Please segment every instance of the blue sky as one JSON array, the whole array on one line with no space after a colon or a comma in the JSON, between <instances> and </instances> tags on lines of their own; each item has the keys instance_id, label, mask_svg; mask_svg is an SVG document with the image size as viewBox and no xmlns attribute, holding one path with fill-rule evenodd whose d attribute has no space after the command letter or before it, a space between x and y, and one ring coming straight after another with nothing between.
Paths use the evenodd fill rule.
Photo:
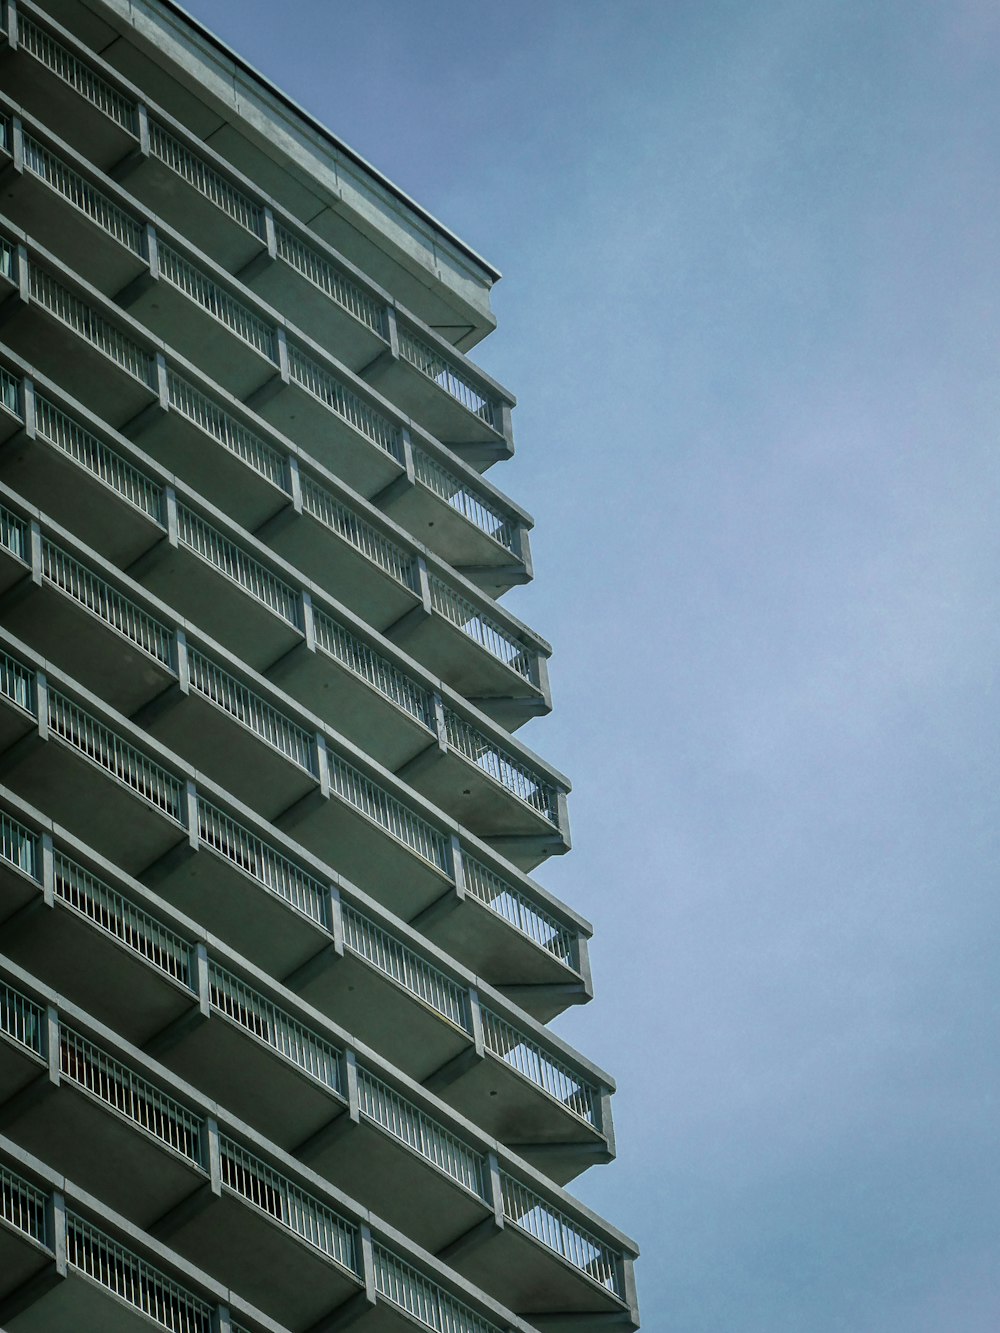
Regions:
<instances>
[{"instance_id":1,"label":"blue sky","mask_svg":"<svg viewBox=\"0 0 1000 1333\"><path fill-rule=\"evenodd\" d=\"M259 0L187 0L192 11L506 273L494 297L501 328L475 354L518 394L516 460L491 475L535 514L536 585L511 594L510 605L554 642L555 712L524 735L575 779L573 855L544 869L542 881L595 920L596 1002L559 1020L558 1030L617 1074L618 1161L579 1180L577 1192L640 1239L643 1324L652 1333L989 1333L1000 1327L997 1013L998 539L1000 10L986 0L492 0L311 0L274 7Z\"/></svg>"}]
</instances>

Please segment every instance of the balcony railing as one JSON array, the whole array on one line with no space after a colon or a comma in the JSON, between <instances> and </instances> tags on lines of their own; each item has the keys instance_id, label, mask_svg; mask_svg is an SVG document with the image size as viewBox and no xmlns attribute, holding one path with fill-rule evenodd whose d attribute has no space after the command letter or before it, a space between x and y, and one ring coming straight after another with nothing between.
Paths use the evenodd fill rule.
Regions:
<instances>
[{"instance_id":1,"label":"balcony railing","mask_svg":"<svg viewBox=\"0 0 1000 1333\"><path fill-rule=\"evenodd\" d=\"M199 796L198 803L199 836L204 845L315 922L328 927L325 887L208 802Z\"/></svg>"},{"instance_id":2,"label":"balcony railing","mask_svg":"<svg viewBox=\"0 0 1000 1333\"><path fill-rule=\"evenodd\" d=\"M559 822L555 789L530 769L448 708L444 712L447 743L493 780L515 795L555 825Z\"/></svg>"},{"instance_id":3,"label":"balcony railing","mask_svg":"<svg viewBox=\"0 0 1000 1333\"><path fill-rule=\"evenodd\" d=\"M24 167L42 180L77 209L135 255L143 255L143 230L136 220L29 134L25 133L23 139Z\"/></svg>"},{"instance_id":4,"label":"balcony railing","mask_svg":"<svg viewBox=\"0 0 1000 1333\"><path fill-rule=\"evenodd\" d=\"M509 551L513 551L514 536L512 523L465 482L421 448L413 447L414 477L422 485L437 495L469 522Z\"/></svg>"},{"instance_id":5,"label":"balcony railing","mask_svg":"<svg viewBox=\"0 0 1000 1333\"><path fill-rule=\"evenodd\" d=\"M60 1069L61 1075L159 1141L196 1165L202 1165L201 1119L64 1024L60 1024Z\"/></svg>"},{"instance_id":6,"label":"balcony railing","mask_svg":"<svg viewBox=\"0 0 1000 1333\"><path fill-rule=\"evenodd\" d=\"M340 1051L273 1004L214 961L209 964L210 1000L216 1010L324 1086L339 1094L344 1093L341 1067L342 1055Z\"/></svg>"},{"instance_id":7,"label":"balcony railing","mask_svg":"<svg viewBox=\"0 0 1000 1333\"><path fill-rule=\"evenodd\" d=\"M270 360L276 363L275 338L274 329L169 246L160 242L157 248L161 275L168 282L205 310L244 342Z\"/></svg>"},{"instance_id":8,"label":"balcony railing","mask_svg":"<svg viewBox=\"0 0 1000 1333\"><path fill-rule=\"evenodd\" d=\"M620 1298L623 1294L620 1257L613 1249L543 1199L536 1193L501 1170L500 1179L503 1212L506 1218L571 1265Z\"/></svg>"},{"instance_id":9,"label":"balcony railing","mask_svg":"<svg viewBox=\"0 0 1000 1333\"><path fill-rule=\"evenodd\" d=\"M572 934L554 918L545 912L498 874L470 856L464 856L463 860L466 888L481 902L511 925L568 966L574 967L574 946Z\"/></svg>"},{"instance_id":10,"label":"balcony railing","mask_svg":"<svg viewBox=\"0 0 1000 1333\"><path fill-rule=\"evenodd\" d=\"M145 349L42 269L32 262L29 266L29 292L32 299L75 333L96 348L132 377L151 388L155 382L154 359Z\"/></svg>"},{"instance_id":11,"label":"balcony railing","mask_svg":"<svg viewBox=\"0 0 1000 1333\"><path fill-rule=\"evenodd\" d=\"M358 1067L359 1112L364 1116L468 1190L485 1200L484 1159L461 1140L437 1123L363 1067Z\"/></svg>"},{"instance_id":12,"label":"balcony railing","mask_svg":"<svg viewBox=\"0 0 1000 1333\"><path fill-rule=\"evenodd\" d=\"M39 844L37 835L5 814L0 814L0 858L37 881L39 877Z\"/></svg>"},{"instance_id":13,"label":"balcony railing","mask_svg":"<svg viewBox=\"0 0 1000 1333\"><path fill-rule=\"evenodd\" d=\"M302 479L302 495L303 509L358 550L372 562L405 588L419 592L419 581L415 561L401 548L382 535L378 530L336 499L332 494L309 477L305 475Z\"/></svg>"},{"instance_id":14,"label":"balcony railing","mask_svg":"<svg viewBox=\"0 0 1000 1333\"><path fill-rule=\"evenodd\" d=\"M356 1227L339 1216L320 1201L302 1191L292 1182L223 1134L220 1141L221 1179L223 1188L240 1197L319 1251L326 1257L354 1274L359 1275L356 1241Z\"/></svg>"},{"instance_id":15,"label":"balcony railing","mask_svg":"<svg viewBox=\"0 0 1000 1333\"><path fill-rule=\"evenodd\" d=\"M137 116L135 103L94 72L26 15L18 14L18 38L20 46L85 99L129 133L136 134Z\"/></svg>"},{"instance_id":16,"label":"balcony railing","mask_svg":"<svg viewBox=\"0 0 1000 1333\"><path fill-rule=\"evenodd\" d=\"M415 815L399 801L333 752L328 752L331 789L345 801L399 842L447 875L451 874L448 855L448 844L444 836L426 821Z\"/></svg>"},{"instance_id":17,"label":"balcony railing","mask_svg":"<svg viewBox=\"0 0 1000 1333\"><path fill-rule=\"evenodd\" d=\"M42 572L43 578L103 621L154 659L172 668L173 632L44 536L42 542Z\"/></svg>"},{"instance_id":18,"label":"balcony railing","mask_svg":"<svg viewBox=\"0 0 1000 1333\"><path fill-rule=\"evenodd\" d=\"M264 241L265 233L263 210L204 160L197 155L154 119L149 120L149 140L150 152L172 171L249 233Z\"/></svg>"},{"instance_id":19,"label":"balcony railing","mask_svg":"<svg viewBox=\"0 0 1000 1333\"><path fill-rule=\"evenodd\" d=\"M35 703L34 674L6 653L0 653L0 694L26 712L33 712Z\"/></svg>"},{"instance_id":20,"label":"balcony railing","mask_svg":"<svg viewBox=\"0 0 1000 1333\"><path fill-rule=\"evenodd\" d=\"M286 474L287 470L284 455L253 433L192 385L172 370L167 371L168 400L171 406L228 451L240 459L260 475L287 493L290 489Z\"/></svg>"},{"instance_id":21,"label":"balcony railing","mask_svg":"<svg viewBox=\"0 0 1000 1333\"><path fill-rule=\"evenodd\" d=\"M468 377L461 372L456 365L414 332L404 327L399 327L399 349L401 357L474 415L496 430L497 426L495 404L477 389Z\"/></svg>"},{"instance_id":22,"label":"balcony railing","mask_svg":"<svg viewBox=\"0 0 1000 1333\"><path fill-rule=\"evenodd\" d=\"M388 419L369 405L322 366L293 344L288 345L289 372L292 380L344 420L383 452L398 462L403 464L404 458L399 429Z\"/></svg>"},{"instance_id":23,"label":"balcony railing","mask_svg":"<svg viewBox=\"0 0 1000 1333\"><path fill-rule=\"evenodd\" d=\"M467 997L464 989L401 942L346 903L343 907L344 945L378 970L464 1031L472 1031L467 1009Z\"/></svg>"},{"instance_id":24,"label":"balcony railing","mask_svg":"<svg viewBox=\"0 0 1000 1333\"><path fill-rule=\"evenodd\" d=\"M32 1185L0 1164L0 1220L44 1246L48 1246L46 1196Z\"/></svg>"},{"instance_id":25,"label":"balcony railing","mask_svg":"<svg viewBox=\"0 0 1000 1333\"><path fill-rule=\"evenodd\" d=\"M0 983L0 1031L20 1045L40 1056L44 1055L45 1012L42 1007L5 983Z\"/></svg>"},{"instance_id":26,"label":"balcony railing","mask_svg":"<svg viewBox=\"0 0 1000 1333\"><path fill-rule=\"evenodd\" d=\"M254 598L297 629L302 629L301 595L258 562L185 505L178 504L178 540Z\"/></svg>"},{"instance_id":27,"label":"balcony railing","mask_svg":"<svg viewBox=\"0 0 1000 1333\"><path fill-rule=\"evenodd\" d=\"M162 522L162 488L129 462L69 417L40 393L35 391L35 415L36 433L66 454L132 505L157 522Z\"/></svg>"},{"instance_id":28,"label":"balcony railing","mask_svg":"<svg viewBox=\"0 0 1000 1333\"><path fill-rule=\"evenodd\" d=\"M67 1263L171 1333L211 1333L216 1327L213 1308L73 1212L68 1210L66 1230Z\"/></svg>"},{"instance_id":29,"label":"balcony railing","mask_svg":"<svg viewBox=\"0 0 1000 1333\"><path fill-rule=\"evenodd\" d=\"M61 852L54 853L54 893L65 905L173 979L192 990L191 950L187 942Z\"/></svg>"},{"instance_id":30,"label":"balcony railing","mask_svg":"<svg viewBox=\"0 0 1000 1333\"><path fill-rule=\"evenodd\" d=\"M597 1090L567 1066L556 1060L538 1044L508 1022L484 1006L482 1010L484 1043L487 1049L525 1079L540 1088L579 1118L596 1127L599 1123Z\"/></svg>"},{"instance_id":31,"label":"balcony railing","mask_svg":"<svg viewBox=\"0 0 1000 1333\"><path fill-rule=\"evenodd\" d=\"M413 1319L438 1333L502 1333L499 1329L392 1252L376 1242L373 1246L375 1288L378 1295L405 1312Z\"/></svg>"},{"instance_id":32,"label":"balcony railing","mask_svg":"<svg viewBox=\"0 0 1000 1333\"><path fill-rule=\"evenodd\" d=\"M369 295L337 269L325 258L279 223L275 227L276 250L277 256L346 311L382 338L386 338L384 306Z\"/></svg>"},{"instance_id":33,"label":"balcony railing","mask_svg":"<svg viewBox=\"0 0 1000 1333\"><path fill-rule=\"evenodd\" d=\"M314 621L317 647L371 686L384 697L429 729L433 728L434 711L430 693L407 676L319 608L314 608Z\"/></svg>"},{"instance_id":34,"label":"balcony railing","mask_svg":"<svg viewBox=\"0 0 1000 1333\"><path fill-rule=\"evenodd\" d=\"M483 612L459 593L432 574L429 579L431 605L433 610L447 619L481 648L526 680L531 680L533 651L511 637L499 623Z\"/></svg>"},{"instance_id":35,"label":"balcony railing","mask_svg":"<svg viewBox=\"0 0 1000 1333\"><path fill-rule=\"evenodd\" d=\"M196 649L189 647L188 658L191 687L267 744L318 780L319 775L313 735L281 714L259 696Z\"/></svg>"},{"instance_id":36,"label":"balcony railing","mask_svg":"<svg viewBox=\"0 0 1000 1333\"><path fill-rule=\"evenodd\" d=\"M20 419L24 420L19 400L19 386L16 378L4 369L0 368L0 406Z\"/></svg>"},{"instance_id":37,"label":"balcony railing","mask_svg":"<svg viewBox=\"0 0 1000 1333\"><path fill-rule=\"evenodd\" d=\"M182 825L184 821L184 799L182 786L178 779L116 735L111 729L102 724L57 690L49 689L48 694L48 725L51 732L73 747L82 755L177 824Z\"/></svg>"}]
</instances>

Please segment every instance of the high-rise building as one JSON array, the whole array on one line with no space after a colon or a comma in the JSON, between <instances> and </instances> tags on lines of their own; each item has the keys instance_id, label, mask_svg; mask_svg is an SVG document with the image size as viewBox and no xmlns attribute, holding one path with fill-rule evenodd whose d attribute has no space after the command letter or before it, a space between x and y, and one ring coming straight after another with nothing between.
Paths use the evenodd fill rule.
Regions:
<instances>
[{"instance_id":1,"label":"high-rise building","mask_svg":"<svg viewBox=\"0 0 1000 1333\"><path fill-rule=\"evenodd\" d=\"M549 708L545 641L504 608L504 591L531 578L527 514L492 483L490 468L511 454L511 395L465 357L492 326L489 265L168 0L4 0L0 54L0 1237L0 1328L7 1333L111 1333L160 1325L178 1333L427 1329L440 1333L637 1328L632 1242L565 1191L584 1170L613 1156L610 1077L546 1026L567 1006L590 999L586 921L530 877L545 857L567 851L566 780L518 739L520 725Z\"/></svg>"}]
</instances>

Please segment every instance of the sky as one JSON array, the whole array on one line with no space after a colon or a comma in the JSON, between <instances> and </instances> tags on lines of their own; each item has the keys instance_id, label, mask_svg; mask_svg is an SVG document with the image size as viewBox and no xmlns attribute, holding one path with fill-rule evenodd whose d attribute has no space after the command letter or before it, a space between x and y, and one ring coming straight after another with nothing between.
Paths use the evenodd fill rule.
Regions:
<instances>
[{"instance_id":1,"label":"sky","mask_svg":"<svg viewBox=\"0 0 1000 1333\"><path fill-rule=\"evenodd\" d=\"M556 1030L616 1075L617 1162L589 1171L572 1188L640 1241L639 1296L648 1333L994 1333L1000 1325L997 980L998 613L1000 338L1000 9L986 0L368 0L187 0L188 9L506 274L494 292L499 328L473 355L517 394L515 459L490 476L535 515L535 584L509 594L508 605L553 642L554 712L521 735L574 779L572 852L537 877L594 922L595 1001L557 1019Z\"/></svg>"}]
</instances>

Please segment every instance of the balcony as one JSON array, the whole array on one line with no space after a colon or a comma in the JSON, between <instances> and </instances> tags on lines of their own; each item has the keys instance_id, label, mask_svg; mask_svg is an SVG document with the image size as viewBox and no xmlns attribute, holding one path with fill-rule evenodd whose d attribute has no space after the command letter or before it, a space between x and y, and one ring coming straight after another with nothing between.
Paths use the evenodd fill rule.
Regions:
<instances>
[{"instance_id":1,"label":"balcony","mask_svg":"<svg viewBox=\"0 0 1000 1333\"><path fill-rule=\"evenodd\" d=\"M509 1259L515 1258L521 1295L514 1308L562 1310L620 1309L628 1294L630 1261L634 1253L627 1239L606 1231L603 1239L540 1184L530 1183L513 1158L501 1163L449 1131L367 1069L351 1063L350 1082L357 1088L350 1120L334 1120L344 1132L332 1137L326 1132L310 1139L310 1164L343 1188L363 1184L389 1222L445 1252L474 1226L483 1234L480 1243L455 1255L457 1269L497 1296L511 1289ZM38 1140L58 1145L52 1160L86 1186L96 1166L86 1147L94 1135L94 1112L112 1110L144 1133L131 1150L158 1153L143 1164L148 1183L145 1193L131 1181L119 1181L109 1202L132 1217L164 1217L160 1207L170 1195L170 1172L159 1158L164 1150L197 1171L207 1162L206 1139L217 1132L200 1116L157 1088L154 1064L142 1071L109 1057L84 1031L91 1020L57 1013L45 1028L45 1008L4 982L0 988L0 1036L16 1043L27 1016L36 1040L36 1073L45 1066L46 1031L57 1048L61 1080L75 1096L74 1106L56 1106L50 1096L25 1124L15 1102L7 1116L17 1138L29 1148ZM235 1192L259 1207L270 1197L284 1201L278 1219L299 1221L299 1231L347 1268L352 1269L349 1223L334 1227L328 1207L303 1197L300 1190L233 1139L223 1126L220 1142L223 1191L235 1179ZM213 1063L214 1083L233 1089L232 1071L242 1068L240 1051ZM246 1274L229 1276L245 1295L261 1299ZM239 1001L252 1000L254 1014L267 1010L245 987ZM487 1233L482 1225L494 1211L504 1220ZM157 1230L177 1243L179 1235L164 1222ZM116 1122L103 1120L104 1133L117 1136ZM181 1058L179 1071L186 1076L192 1061ZM231 1218L230 1233L240 1224L240 1215Z\"/></svg>"},{"instance_id":2,"label":"balcony","mask_svg":"<svg viewBox=\"0 0 1000 1333\"><path fill-rule=\"evenodd\" d=\"M82 60L68 34L56 35L47 18L38 23L25 6L17 21L23 31L20 45L8 54L7 89L22 102L27 113L64 125L76 151L103 172L113 171L137 201L183 233L196 236L206 253L230 273L236 273L278 309L295 309L304 331L356 372L368 372L373 380L384 381L401 407L445 443L467 449L471 461L488 464L510 454L510 396L416 316L399 311L391 297L316 235L270 200L204 143L129 89L112 68L88 51ZM79 103L81 114L74 118L57 115L66 101Z\"/></svg>"}]
</instances>

